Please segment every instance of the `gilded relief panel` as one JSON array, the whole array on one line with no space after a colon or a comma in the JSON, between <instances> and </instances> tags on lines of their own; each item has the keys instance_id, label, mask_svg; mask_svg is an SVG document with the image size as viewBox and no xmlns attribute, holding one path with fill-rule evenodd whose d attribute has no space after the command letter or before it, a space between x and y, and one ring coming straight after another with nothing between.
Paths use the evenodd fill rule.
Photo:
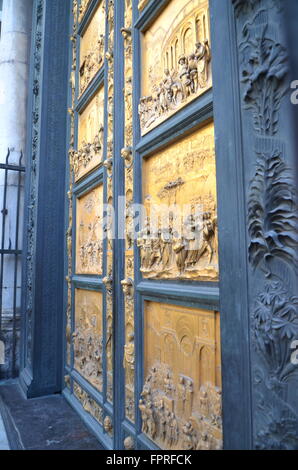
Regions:
<instances>
[{"instance_id":1,"label":"gilded relief panel","mask_svg":"<svg viewBox=\"0 0 298 470\"><path fill-rule=\"evenodd\" d=\"M218 266L216 176L214 139L214 128L212 123L146 159L143 164L143 203L146 208L147 214L143 229L139 234L137 243L140 249L141 263L141 270L145 278L176 279L182 279L214 281L218 279Z\"/></svg>"},{"instance_id":2,"label":"gilded relief panel","mask_svg":"<svg viewBox=\"0 0 298 470\"><path fill-rule=\"evenodd\" d=\"M98 390L102 392L102 302L102 294L99 292L80 289L75 289L75 330L73 334L74 356L74 367L84 378Z\"/></svg>"},{"instance_id":3,"label":"gilded relief panel","mask_svg":"<svg viewBox=\"0 0 298 470\"><path fill-rule=\"evenodd\" d=\"M103 149L104 129L103 125L104 121L104 87L102 86L86 107L79 116L78 135L78 151L75 153L74 158L73 168L76 182L78 180L97 167L102 162L103 154Z\"/></svg>"},{"instance_id":4,"label":"gilded relief panel","mask_svg":"<svg viewBox=\"0 0 298 470\"><path fill-rule=\"evenodd\" d=\"M81 38L80 47L80 80L79 84L80 90L80 95L84 92L104 63L105 32L105 13L104 0L102 0L92 18L86 30Z\"/></svg>"},{"instance_id":5,"label":"gilded relief panel","mask_svg":"<svg viewBox=\"0 0 298 470\"><path fill-rule=\"evenodd\" d=\"M77 199L76 226L76 274L102 275L103 240L103 186L101 185Z\"/></svg>"},{"instance_id":6,"label":"gilded relief panel","mask_svg":"<svg viewBox=\"0 0 298 470\"><path fill-rule=\"evenodd\" d=\"M139 111L142 134L146 133L169 117L188 103L206 91L212 86L211 67L209 4L208 0L171 0L168 5L144 34L142 40L142 97L139 104ZM140 2L141 8L144 2Z\"/></svg>"},{"instance_id":7,"label":"gilded relief panel","mask_svg":"<svg viewBox=\"0 0 298 470\"><path fill-rule=\"evenodd\" d=\"M142 417L142 431L163 449L208 450L222 448L222 414L221 381L220 332L220 313L153 302L145 302L145 365L145 381L139 404Z\"/></svg>"}]
</instances>

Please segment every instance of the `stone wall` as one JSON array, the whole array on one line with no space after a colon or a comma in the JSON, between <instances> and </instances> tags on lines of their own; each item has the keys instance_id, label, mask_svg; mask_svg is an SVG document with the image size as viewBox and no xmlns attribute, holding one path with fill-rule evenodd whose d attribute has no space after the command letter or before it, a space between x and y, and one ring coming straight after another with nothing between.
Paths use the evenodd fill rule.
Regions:
<instances>
[{"instance_id":1,"label":"stone wall","mask_svg":"<svg viewBox=\"0 0 298 470\"><path fill-rule=\"evenodd\" d=\"M33 0L3 0L2 21L0 48L0 163L5 163L7 153L10 149L10 164L19 164L20 152L25 150L26 138L26 123L28 84L29 58L31 31L32 6ZM0 378L7 378L16 375L18 366L18 352L14 360L12 353L13 323L12 324L15 284L15 255L4 255L2 306L2 330L0 339L4 340L6 349L6 362L4 366L0 366ZM15 248L16 240L16 217L18 172L8 172L8 179L7 203L6 205L7 213L5 225L5 240L4 249ZM16 298L17 316L17 338L19 335L21 268L19 260L17 266ZM0 169L0 211L3 207L4 179L5 172ZM21 249L22 237L22 221L21 219L18 233L19 237L18 249ZM23 214L23 189L24 185L22 180L22 189L20 211ZM2 231L2 217L0 213L0 234Z\"/></svg>"}]
</instances>

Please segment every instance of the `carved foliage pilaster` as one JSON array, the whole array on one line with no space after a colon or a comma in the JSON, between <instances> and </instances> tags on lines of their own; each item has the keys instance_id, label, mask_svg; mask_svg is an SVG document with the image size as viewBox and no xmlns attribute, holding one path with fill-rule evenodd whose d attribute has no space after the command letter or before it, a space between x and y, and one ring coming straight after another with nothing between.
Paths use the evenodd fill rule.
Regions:
<instances>
[{"instance_id":1,"label":"carved foliage pilaster","mask_svg":"<svg viewBox=\"0 0 298 470\"><path fill-rule=\"evenodd\" d=\"M35 24L35 33L33 77L32 120L32 136L31 149L30 172L30 184L28 205L29 209L27 227L27 251L26 255L27 265L26 294L26 303L25 307L26 311L27 331L27 336L26 340L27 346L25 359L27 364L31 365L33 326L33 298L34 294L33 290L35 275L35 270L34 263L35 257L36 235L37 206L38 194L38 180L39 154L40 128L40 116L41 100L40 96L41 82L41 68L43 41L44 0L38 0L36 9Z\"/></svg>"},{"instance_id":2,"label":"carved foliage pilaster","mask_svg":"<svg viewBox=\"0 0 298 470\"><path fill-rule=\"evenodd\" d=\"M107 159L105 163L107 178L107 203L113 205L113 162L114 144L113 140L114 126L114 37L114 0L108 0L108 7L106 12L108 25L108 48L105 55L108 69L108 94L107 99L108 103L107 116L108 114L107 135ZM104 282L106 286L106 308L107 330L106 346L107 368L107 398L111 403L113 400L113 314L113 243L113 236L112 221L108 220L106 229L107 249L107 270Z\"/></svg>"},{"instance_id":3,"label":"carved foliage pilaster","mask_svg":"<svg viewBox=\"0 0 298 470\"><path fill-rule=\"evenodd\" d=\"M297 230L298 226L297 211L297 193L287 155L286 144L282 137L280 109L288 87L287 79L288 67L287 50L281 38L281 2L277 0L233 0L238 32L238 46L240 66L240 78L243 112L249 112L254 139L254 148L251 152L254 170L248 193L248 255L251 268L251 335L253 368L254 438L254 447L262 449L292 449L298 447L298 416L296 411L297 403L294 392L298 377L298 369L291 362L291 344L294 339L298 339L298 306L295 294L297 265Z\"/></svg>"},{"instance_id":4,"label":"carved foliage pilaster","mask_svg":"<svg viewBox=\"0 0 298 470\"><path fill-rule=\"evenodd\" d=\"M262 6L263 0L232 0L232 1L234 5L236 15L239 16L242 14L254 12L256 8ZM269 6L277 7L280 11L280 0L269 0Z\"/></svg>"},{"instance_id":5,"label":"carved foliage pilaster","mask_svg":"<svg viewBox=\"0 0 298 470\"><path fill-rule=\"evenodd\" d=\"M125 242L125 278L121 283L123 288L125 307L125 342L123 366L125 369L125 408L127 418L134 422L134 384L135 362L134 335L134 298L133 283L134 269L133 246L133 216L131 208L134 199L133 176L133 155L132 151L133 141L132 102L133 59L132 54L132 0L126 0L125 5L124 27L121 30L123 38L124 50L124 80L125 80L123 92L125 105L125 124L124 147L121 152L121 157L123 158L125 171L125 192L126 198L125 229L126 233Z\"/></svg>"},{"instance_id":6,"label":"carved foliage pilaster","mask_svg":"<svg viewBox=\"0 0 298 470\"><path fill-rule=\"evenodd\" d=\"M77 58L77 27L78 5L77 0L74 0L72 5L73 23L73 29L70 38L72 49L72 59L69 85L71 89L71 107L69 108L70 130L69 153L69 167L68 192L68 226L66 234L67 246L67 274L66 278L67 284L67 299L66 322L66 358L67 364L70 364L70 359L71 343L72 339L71 334L71 321L72 299L72 289L71 285L72 269L72 251L73 241L72 237L73 233L73 182L75 154L75 114L76 82Z\"/></svg>"}]
</instances>

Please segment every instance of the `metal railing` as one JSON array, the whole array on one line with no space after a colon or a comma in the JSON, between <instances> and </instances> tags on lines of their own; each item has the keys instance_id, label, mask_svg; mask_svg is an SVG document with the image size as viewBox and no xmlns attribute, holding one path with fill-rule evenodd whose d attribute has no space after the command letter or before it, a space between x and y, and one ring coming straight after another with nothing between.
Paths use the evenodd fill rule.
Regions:
<instances>
[{"instance_id":1,"label":"metal railing","mask_svg":"<svg viewBox=\"0 0 298 470\"><path fill-rule=\"evenodd\" d=\"M1 232L0 247L0 340L5 347L5 357L0 366L0 379L4 379L16 377L18 373L19 351L19 345L20 301L21 279L21 257L22 253L21 244L22 222L23 189L25 169L23 165L23 152L20 153L17 164L13 164L10 149L8 152L5 163L0 163L0 205L2 197L2 209L0 213L0 228Z\"/></svg>"}]
</instances>

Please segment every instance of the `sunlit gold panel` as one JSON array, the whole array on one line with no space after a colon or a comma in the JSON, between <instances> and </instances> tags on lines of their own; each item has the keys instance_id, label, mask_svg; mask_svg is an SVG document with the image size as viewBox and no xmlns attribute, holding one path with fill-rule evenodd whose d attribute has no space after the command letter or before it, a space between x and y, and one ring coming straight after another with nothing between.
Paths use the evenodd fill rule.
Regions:
<instances>
[{"instance_id":1,"label":"sunlit gold panel","mask_svg":"<svg viewBox=\"0 0 298 470\"><path fill-rule=\"evenodd\" d=\"M99 90L79 116L78 133L78 151L75 155L74 160L74 170L76 181L91 171L95 168L102 162L103 152L103 148L104 130L103 126L104 120L104 87L101 87Z\"/></svg>"},{"instance_id":2,"label":"sunlit gold panel","mask_svg":"<svg viewBox=\"0 0 298 470\"><path fill-rule=\"evenodd\" d=\"M99 292L80 289L75 289L75 330L73 335L74 349L74 366L76 370L98 390L102 392L102 302L102 294Z\"/></svg>"},{"instance_id":3,"label":"sunlit gold panel","mask_svg":"<svg viewBox=\"0 0 298 470\"><path fill-rule=\"evenodd\" d=\"M80 93L83 93L103 64L104 60L105 15L104 0L102 0L98 7L89 24L81 39L80 46Z\"/></svg>"},{"instance_id":4,"label":"sunlit gold panel","mask_svg":"<svg viewBox=\"0 0 298 470\"><path fill-rule=\"evenodd\" d=\"M215 312L147 301L145 305L145 324L144 331L145 353L145 383L139 404L142 415L143 431L163 449L218 449L222 447L221 392L220 322L219 313Z\"/></svg>"},{"instance_id":5,"label":"sunlit gold panel","mask_svg":"<svg viewBox=\"0 0 298 470\"><path fill-rule=\"evenodd\" d=\"M210 33L209 4L208 0L171 0L168 5L144 34L142 40L142 96L139 107L140 118L142 133L146 133L154 127L159 124L185 105L209 89L212 85L211 66Z\"/></svg>"},{"instance_id":6,"label":"sunlit gold panel","mask_svg":"<svg viewBox=\"0 0 298 470\"><path fill-rule=\"evenodd\" d=\"M218 256L216 202L216 172L214 142L214 124L209 124L163 150L147 158L143 164L143 202L152 223L154 213L153 209L162 211L167 210L175 217L175 222L161 219L155 233L146 226L141 233L138 240L141 258L141 270L144 277L170 279L218 280ZM180 231L178 236L173 224L178 224ZM195 220L191 219L194 214L199 215Z\"/></svg>"},{"instance_id":7,"label":"sunlit gold panel","mask_svg":"<svg viewBox=\"0 0 298 470\"><path fill-rule=\"evenodd\" d=\"M76 222L76 273L79 274L102 275L103 238L103 186L101 185L77 199Z\"/></svg>"}]
</instances>

